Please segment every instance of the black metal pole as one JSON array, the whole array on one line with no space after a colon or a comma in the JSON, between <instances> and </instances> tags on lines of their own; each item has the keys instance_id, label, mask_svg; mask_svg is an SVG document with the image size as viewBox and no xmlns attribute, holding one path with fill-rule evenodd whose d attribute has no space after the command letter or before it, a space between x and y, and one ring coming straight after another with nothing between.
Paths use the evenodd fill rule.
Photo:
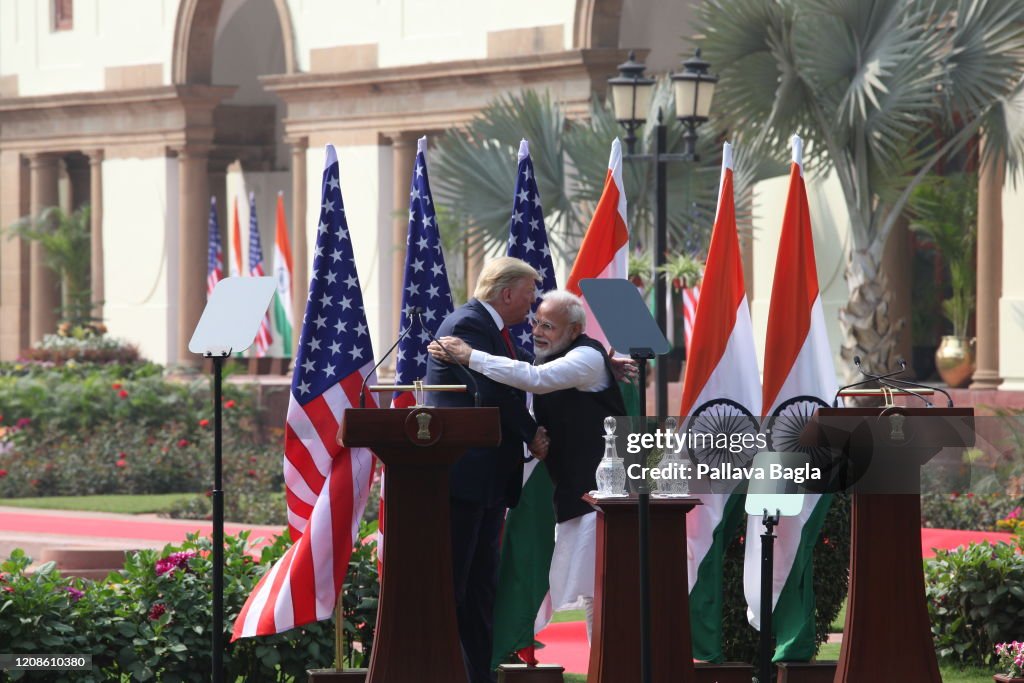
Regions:
<instances>
[{"instance_id":1,"label":"black metal pole","mask_svg":"<svg viewBox=\"0 0 1024 683\"><path fill-rule=\"evenodd\" d=\"M640 677L641 683L651 683L650 620L649 538L649 505L650 493L645 477L638 483L638 528L640 599L640 638L641 646ZM654 357L654 353L648 350L639 352L631 352L631 357L638 362L640 387L639 398L639 408L641 429L646 432L647 412L646 387L647 369L647 360Z\"/></svg>"},{"instance_id":2,"label":"black metal pole","mask_svg":"<svg viewBox=\"0 0 1024 683\"><path fill-rule=\"evenodd\" d=\"M760 628L758 674L754 679L754 683L770 683L772 672L773 637L772 614L774 541L773 527L779 523L779 515L771 516L765 508L763 518L765 531L761 536L762 543L761 562L761 577Z\"/></svg>"},{"instance_id":3,"label":"black metal pole","mask_svg":"<svg viewBox=\"0 0 1024 683\"><path fill-rule=\"evenodd\" d=\"M656 130L656 146L654 156L656 195L655 236L654 263L655 267L655 318L657 325L663 332L667 332L667 288L664 273L659 270L665 265L667 248L667 183L666 162L663 158L667 150L667 132L659 109ZM662 358L657 362L656 373L656 416L659 420L667 417L668 403L668 369L666 359Z\"/></svg>"},{"instance_id":4,"label":"black metal pole","mask_svg":"<svg viewBox=\"0 0 1024 683\"><path fill-rule=\"evenodd\" d=\"M222 683L224 679L223 654L224 614L223 580L224 552L224 505L222 485L222 370L227 354L212 357L214 377L213 402L214 406L214 486L212 494L213 510L213 618L212 641L212 679L214 683Z\"/></svg>"}]
</instances>

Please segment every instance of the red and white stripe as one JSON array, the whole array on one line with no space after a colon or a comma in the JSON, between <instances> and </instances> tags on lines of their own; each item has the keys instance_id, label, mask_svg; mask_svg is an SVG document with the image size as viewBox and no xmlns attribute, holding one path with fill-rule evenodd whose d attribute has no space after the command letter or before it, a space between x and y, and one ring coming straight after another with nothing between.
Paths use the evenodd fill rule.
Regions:
<instances>
[{"instance_id":1,"label":"red and white stripe","mask_svg":"<svg viewBox=\"0 0 1024 683\"><path fill-rule=\"evenodd\" d=\"M693 329L700 292L700 285L695 285L689 288L684 288L682 292L685 346L688 354L690 349L693 333Z\"/></svg>"},{"instance_id":2,"label":"red and white stripe","mask_svg":"<svg viewBox=\"0 0 1024 683\"><path fill-rule=\"evenodd\" d=\"M269 308L261 321L255 340L256 351L256 357L265 357L273 341L271 333L271 325ZM253 277L263 277L264 273L262 261L250 269L249 275Z\"/></svg>"},{"instance_id":3,"label":"red and white stripe","mask_svg":"<svg viewBox=\"0 0 1024 683\"><path fill-rule=\"evenodd\" d=\"M358 537L358 527L368 496L374 468L374 457L368 448L346 448L338 445L336 438L344 409L358 405L359 386L372 367L371 361L357 373L353 373L316 399L302 406L292 397L288 409L285 440L285 475L289 530L295 542L258 584L236 620L232 639L277 633L317 620L329 618L335 607L346 572L335 570L335 565L345 563ZM376 404L369 394L367 408L375 408Z\"/></svg>"}]
</instances>

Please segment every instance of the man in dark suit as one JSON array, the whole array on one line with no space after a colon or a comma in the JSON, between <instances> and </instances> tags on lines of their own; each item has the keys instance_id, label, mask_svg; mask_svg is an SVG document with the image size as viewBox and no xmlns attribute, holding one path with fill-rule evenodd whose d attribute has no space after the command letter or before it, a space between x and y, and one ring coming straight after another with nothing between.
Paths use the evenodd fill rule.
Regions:
<instances>
[{"instance_id":1,"label":"man in dark suit","mask_svg":"<svg viewBox=\"0 0 1024 683\"><path fill-rule=\"evenodd\" d=\"M452 468L450 477L452 562L459 630L470 683L490 683L495 680L490 667L493 636L493 610L497 581L501 530L506 508L516 506L520 496L524 458L524 443L537 457L545 457L548 441L545 430L537 425L526 408L525 392L499 383L473 371L482 405L499 407L502 440L498 447L469 449ZM517 258L503 257L488 261L480 275L473 299L450 314L440 325L436 335L458 337L475 349L530 362L533 356L515 346L507 328L525 320L536 297L536 283L541 277L532 267ZM428 358L426 384L465 384L464 376L452 365ZM472 407L473 393L436 392L430 402L437 407Z\"/></svg>"}]
</instances>

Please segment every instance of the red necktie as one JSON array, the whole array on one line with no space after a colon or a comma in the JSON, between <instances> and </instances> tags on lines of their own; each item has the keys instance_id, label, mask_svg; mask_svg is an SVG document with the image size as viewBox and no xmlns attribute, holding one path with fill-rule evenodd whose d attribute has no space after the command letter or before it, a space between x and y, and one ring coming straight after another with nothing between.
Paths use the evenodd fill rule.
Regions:
<instances>
[{"instance_id":1,"label":"red necktie","mask_svg":"<svg viewBox=\"0 0 1024 683\"><path fill-rule=\"evenodd\" d=\"M506 343L509 352L512 359L516 359L516 355L510 333L509 328L508 330L507 326L502 328L501 333Z\"/></svg>"}]
</instances>

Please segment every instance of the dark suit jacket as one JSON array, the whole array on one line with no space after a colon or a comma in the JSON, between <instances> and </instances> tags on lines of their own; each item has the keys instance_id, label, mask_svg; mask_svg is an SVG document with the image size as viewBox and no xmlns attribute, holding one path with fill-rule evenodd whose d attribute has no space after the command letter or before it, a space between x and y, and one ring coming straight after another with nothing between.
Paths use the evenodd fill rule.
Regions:
<instances>
[{"instance_id":1,"label":"dark suit jacket","mask_svg":"<svg viewBox=\"0 0 1024 683\"><path fill-rule=\"evenodd\" d=\"M512 508L518 503L522 482L524 445L533 439L538 426L526 408L525 393L489 379L465 366L476 380L482 405L499 407L502 440L498 447L469 449L451 469L450 493L453 498L489 506L503 505ZM474 299L457 309L444 320L435 336L455 336L465 340L473 349L508 357L507 346L492 317L480 302ZM464 374L450 364L428 357L426 384L467 384ZM473 407L473 394L469 391L465 393L437 392L431 394L428 403L438 407ZM517 347L518 360L533 361L532 355Z\"/></svg>"}]
</instances>

